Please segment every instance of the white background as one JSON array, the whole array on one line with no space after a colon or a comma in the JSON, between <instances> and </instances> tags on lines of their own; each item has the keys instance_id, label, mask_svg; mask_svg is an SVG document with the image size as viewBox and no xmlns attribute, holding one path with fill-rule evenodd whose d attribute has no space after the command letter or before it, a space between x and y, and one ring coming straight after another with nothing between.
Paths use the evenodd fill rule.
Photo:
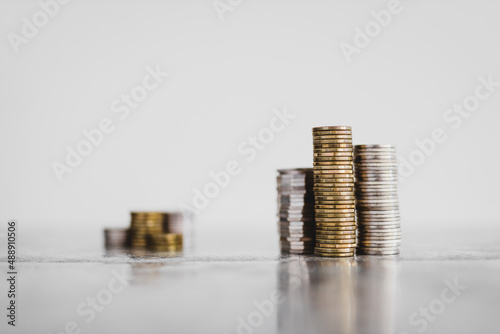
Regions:
<instances>
[{"instance_id":1,"label":"white background","mask_svg":"<svg viewBox=\"0 0 500 334\"><path fill-rule=\"evenodd\" d=\"M130 210L171 210L192 201L193 191L210 181L209 172L222 170L229 160L239 160L243 170L197 217L200 232L225 232L243 240L255 234L276 235L276 169L312 166L311 127L323 125L352 125L355 144L386 143L397 144L401 156L407 158L417 147L414 140L428 137L437 126L443 128L449 137L399 188L404 227L451 228L464 224L485 228L498 222L500 89L454 131L443 119L444 111L474 92L479 77L491 74L500 82L499 1L401 1L403 9L349 64L338 47L343 42L353 43L355 29L371 21L370 11L387 8L387 1L244 1L220 19L211 1L112 1L72 0L16 53L7 38L8 32L21 33L23 16L30 18L41 8L36 1L1 0L0 7L0 220L17 219L24 228L99 229L105 226L127 226ZM64 162L67 144L74 148L82 138L81 130L95 128L103 117L111 118L117 128L60 184L51 167L54 161ZM159 66L171 75L123 122L109 109L112 101L141 82L147 66ZM297 117L250 163L236 149L249 135L255 135L270 122L274 109L285 108Z\"/></svg>"}]
</instances>

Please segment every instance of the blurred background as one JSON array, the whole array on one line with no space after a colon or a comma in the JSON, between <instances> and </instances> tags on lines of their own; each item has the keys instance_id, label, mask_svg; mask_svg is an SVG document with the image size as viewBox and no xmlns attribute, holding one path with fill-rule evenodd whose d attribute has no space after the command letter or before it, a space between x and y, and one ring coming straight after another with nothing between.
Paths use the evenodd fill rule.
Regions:
<instances>
[{"instance_id":1,"label":"blurred background","mask_svg":"<svg viewBox=\"0 0 500 334\"><path fill-rule=\"evenodd\" d=\"M224 235L236 247L262 240L276 240L276 169L312 166L312 127L324 125L352 125L355 144L390 143L398 146L401 161L406 167L400 188L403 230L469 227L482 230L498 225L499 153L500 87L484 86L484 81L500 82L499 3L495 1L336 1L246 1L74 0L68 3L51 1L3 0L0 4L0 148L0 220L18 219L20 231L53 230L63 231L84 229L100 231L105 226L128 226L130 211L194 209L198 237ZM449 109L470 99L482 83L482 93L491 92L470 114L452 113ZM68 166L68 152L79 149L87 155L69 159L75 166ZM85 131L93 133L96 144L89 147ZM442 142L428 143L437 128ZM428 144L421 149L416 141ZM219 186L212 173L219 175Z\"/></svg>"}]
</instances>

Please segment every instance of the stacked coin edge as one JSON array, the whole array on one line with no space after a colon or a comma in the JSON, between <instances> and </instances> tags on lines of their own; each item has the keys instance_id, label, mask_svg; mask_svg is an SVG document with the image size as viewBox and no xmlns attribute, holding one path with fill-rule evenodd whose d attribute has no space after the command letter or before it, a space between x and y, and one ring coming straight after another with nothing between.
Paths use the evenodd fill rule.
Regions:
<instances>
[{"instance_id":1,"label":"stacked coin edge","mask_svg":"<svg viewBox=\"0 0 500 334\"><path fill-rule=\"evenodd\" d=\"M356 230L354 184L352 130L350 126L330 126L313 128L314 163L313 162L314 176L315 210L316 224L316 240L315 255L330 257L354 257L356 246Z\"/></svg>"}]
</instances>

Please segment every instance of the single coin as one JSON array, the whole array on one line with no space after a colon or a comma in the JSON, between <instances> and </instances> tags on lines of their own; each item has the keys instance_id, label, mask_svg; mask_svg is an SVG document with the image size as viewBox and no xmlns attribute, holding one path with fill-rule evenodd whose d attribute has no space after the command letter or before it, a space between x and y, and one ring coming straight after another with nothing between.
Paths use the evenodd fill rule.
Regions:
<instances>
[{"instance_id":1,"label":"single coin","mask_svg":"<svg viewBox=\"0 0 500 334\"><path fill-rule=\"evenodd\" d=\"M356 145L356 148L359 149L388 149L386 148L392 149L396 149L396 146L391 144L367 144L363 145Z\"/></svg>"},{"instance_id":2,"label":"single coin","mask_svg":"<svg viewBox=\"0 0 500 334\"><path fill-rule=\"evenodd\" d=\"M356 237L356 231L328 231L332 233L326 234L321 234L316 236L317 241L318 240L329 240L350 239L355 239Z\"/></svg>"},{"instance_id":3,"label":"single coin","mask_svg":"<svg viewBox=\"0 0 500 334\"><path fill-rule=\"evenodd\" d=\"M315 198L315 200L322 201L322 200L326 201L330 201L341 200L341 201L354 200L355 198L355 196L343 195L345 196L320 196L316 195Z\"/></svg>"},{"instance_id":4,"label":"single coin","mask_svg":"<svg viewBox=\"0 0 500 334\"><path fill-rule=\"evenodd\" d=\"M350 238L346 238L326 239L322 239L316 240L316 244L320 243L321 244L327 245L338 244L351 244L356 243L356 236Z\"/></svg>"},{"instance_id":5,"label":"single coin","mask_svg":"<svg viewBox=\"0 0 500 334\"><path fill-rule=\"evenodd\" d=\"M355 207L355 205L353 204L351 205L315 205L315 209L354 209Z\"/></svg>"},{"instance_id":6,"label":"single coin","mask_svg":"<svg viewBox=\"0 0 500 334\"><path fill-rule=\"evenodd\" d=\"M352 131L350 130L314 130L312 131L313 135L352 135Z\"/></svg>"},{"instance_id":7,"label":"single coin","mask_svg":"<svg viewBox=\"0 0 500 334\"><path fill-rule=\"evenodd\" d=\"M340 258L345 258L352 257L354 256L354 252L348 253L333 254L329 253L323 253L315 250L314 255L319 257L323 257Z\"/></svg>"},{"instance_id":8,"label":"single coin","mask_svg":"<svg viewBox=\"0 0 500 334\"><path fill-rule=\"evenodd\" d=\"M352 135L351 133L341 134L336 134L338 133L332 134L324 134L317 132L313 132L313 136L314 138L329 139L352 139Z\"/></svg>"},{"instance_id":9,"label":"single coin","mask_svg":"<svg viewBox=\"0 0 500 334\"><path fill-rule=\"evenodd\" d=\"M352 136L348 136L347 138L326 138L322 136L313 136L313 142L315 145L318 144L351 144L352 146Z\"/></svg>"},{"instance_id":10,"label":"single coin","mask_svg":"<svg viewBox=\"0 0 500 334\"><path fill-rule=\"evenodd\" d=\"M360 255L366 255L385 256L398 255L399 253L399 248L398 250L386 251L373 250L369 250L359 249L361 250L357 250L357 254Z\"/></svg>"},{"instance_id":11,"label":"single coin","mask_svg":"<svg viewBox=\"0 0 500 334\"><path fill-rule=\"evenodd\" d=\"M357 226L355 222L353 221L351 222L346 222L326 223L317 223L316 226L316 232L319 230L325 231L332 230L336 230L340 227Z\"/></svg>"},{"instance_id":12,"label":"single coin","mask_svg":"<svg viewBox=\"0 0 500 334\"><path fill-rule=\"evenodd\" d=\"M327 189L333 192L354 192L355 190L355 188L351 186L352 187L341 187L325 186L320 183L319 183L313 187L313 191L317 190L321 191L322 190Z\"/></svg>"},{"instance_id":13,"label":"single coin","mask_svg":"<svg viewBox=\"0 0 500 334\"><path fill-rule=\"evenodd\" d=\"M321 163L315 162L313 163L315 171L320 170L330 170L334 169L345 170L353 170L353 166L352 164L347 162L343 162L339 164L325 163Z\"/></svg>"},{"instance_id":14,"label":"single coin","mask_svg":"<svg viewBox=\"0 0 500 334\"><path fill-rule=\"evenodd\" d=\"M354 205L356 201L352 200L342 201L338 200L330 201L320 201L316 200L315 203L315 205Z\"/></svg>"},{"instance_id":15,"label":"single coin","mask_svg":"<svg viewBox=\"0 0 500 334\"><path fill-rule=\"evenodd\" d=\"M356 225L350 225L348 226L344 226L328 227L328 230L317 229L316 232L316 236L326 235L330 235L335 234L338 232L344 231L345 232L351 232L355 233L356 231Z\"/></svg>"},{"instance_id":16,"label":"single coin","mask_svg":"<svg viewBox=\"0 0 500 334\"><path fill-rule=\"evenodd\" d=\"M353 243L339 244L332 244L316 243L316 247L314 248L318 248L337 249L335 250L344 249L349 249L356 248L357 245L354 241Z\"/></svg>"},{"instance_id":17,"label":"single coin","mask_svg":"<svg viewBox=\"0 0 500 334\"><path fill-rule=\"evenodd\" d=\"M352 253L354 247L346 248L338 248L320 247L316 246L315 248L315 252L326 253L334 254L337 253Z\"/></svg>"},{"instance_id":18,"label":"single coin","mask_svg":"<svg viewBox=\"0 0 500 334\"><path fill-rule=\"evenodd\" d=\"M351 156L323 156L320 154L318 155L314 155L314 161L317 162L337 162L344 161L348 162L353 163L353 157Z\"/></svg>"},{"instance_id":19,"label":"single coin","mask_svg":"<svg viewBox=\"0 0 500 334\"><path fill-rule=\"evenodd\" d=\"M346 222L353 222L355 221L355 217L353 214L352 216L346 217L316 217L315 220L316 223L327 223Z\"/></svg>"},{"instance_id":20,"label":"single coin","mask_svg":"<svg viewBox=\"0 0 500 334\"><path fill-rule=\"evenodd\" d=\"M354 191L333 191L329 190L332 188L320 188L315 190L314 192L316 196L351 196L349 197L355 196L355 195Z\"/></svg>"},{"instance_id":21,"label":"single coin","mask_svg":"<svg viewBox=\"0 0 500 334\"><path fill-rule=\"evenodd\" d=\"M340 131L338 130L345 131L350 131L352 130L351 126L322 126L318 127L313 127L312 130L315 131Z\"/></svg>"},{"instance_id":22,"label":"single coin","mask_svg":"<svg viewBox=\"0 0 500 334\"><path fill-rule=\"evenodd\" d=\"M329 147L325 148L313 148L313 156L316 157L353 157L353 153L352 148L347 147L327 148Z\"/></svg>"},{"instance_id":23,"label":"single coin","mask_svg":"<svg viewBox=\"0 0 500 334\"><path fill-rule=\"evenodd\" d=\"M317 215L328 214L336 214L349 213L353 213L356 211L353 209L317 209L316 212Z\"/></svg>"}]
</instances>

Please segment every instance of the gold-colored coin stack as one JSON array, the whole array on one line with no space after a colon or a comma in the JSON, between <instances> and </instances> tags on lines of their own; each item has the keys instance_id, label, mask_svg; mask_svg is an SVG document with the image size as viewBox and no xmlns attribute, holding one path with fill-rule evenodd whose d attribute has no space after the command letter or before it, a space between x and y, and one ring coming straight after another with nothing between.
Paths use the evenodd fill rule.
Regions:
<instances>
[{"instance_id":1,"label":"gold-colored coin stack","mask_svg":"<svg viewBox=\"0 0 500 334\"><path fill-rule=\"evenodd\" d=\"M162 213L156 212L131 212L131 225L130 229L131 241L131 248L145 248L148 244L148 235L155 234L163 234L163 221L164 217Z\"/></svg>"},{"instance_id":2,"label":"gold-colored coin stack","mask_svg":"<svg viewBox=\"0 0 500 334\"><path fill-rule=\"evenodd\" d=\"M315 254L320 256L337 257L350 257L354 256L356 245L355 194L354 194L353 157L352 129L348 126L313 127L314 163L314 184L316 228L316 241Z\"/></svg>"},{"instance_id":3,"label":"gold-colored coin stack","mask_svg":"<svg viewBox=\"0 0 500 334\"><path fill-rule=\"evenodd\" d=\"M148 238L148 247L152 250L156 251L160 251L177 252L182 251L183 245L183 241L182 234L172 233L162 233L160 234L150 234Z\"/></svg>"}]
</instances>

